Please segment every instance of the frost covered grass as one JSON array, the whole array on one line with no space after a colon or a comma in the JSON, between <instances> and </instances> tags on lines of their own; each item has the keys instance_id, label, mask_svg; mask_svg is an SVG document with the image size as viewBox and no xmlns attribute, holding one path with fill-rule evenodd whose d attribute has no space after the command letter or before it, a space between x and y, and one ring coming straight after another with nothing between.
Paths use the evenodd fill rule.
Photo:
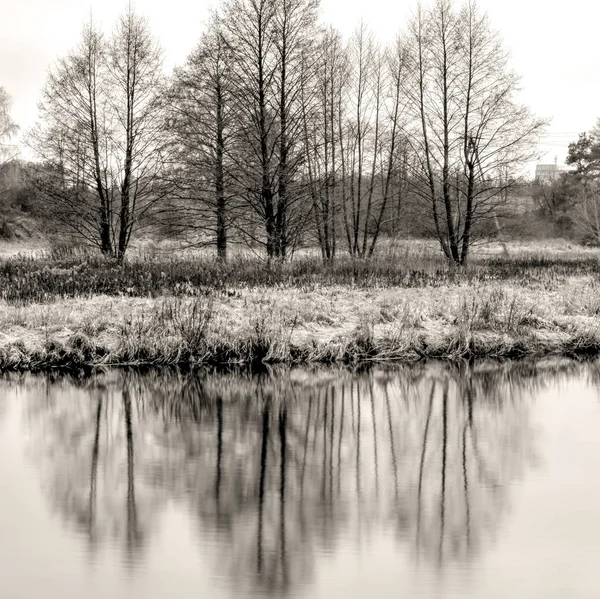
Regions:
<instances>
[{"instance_id":1,"label":"frost covered grass","mask_svg":"<svg viewBox=\"0 0 600 599\"><path fill-rule=\"evenodd\" d=\"M484 277L468 282L459 278L421 286L316 284L238 286L227 291L206 288L201 293L142 297L100 294L42 302L0 301L0 370L41 370L51 368L76 368L99 365L209 365L273 363L357 363L369 361L391 361L414 362L430 358L455 359L540 357L547 355L584 356L600 354L600 276L577 263L570 271L546 266L546 277L536 270L538 276Z\"/></svg>"}]
</instances>

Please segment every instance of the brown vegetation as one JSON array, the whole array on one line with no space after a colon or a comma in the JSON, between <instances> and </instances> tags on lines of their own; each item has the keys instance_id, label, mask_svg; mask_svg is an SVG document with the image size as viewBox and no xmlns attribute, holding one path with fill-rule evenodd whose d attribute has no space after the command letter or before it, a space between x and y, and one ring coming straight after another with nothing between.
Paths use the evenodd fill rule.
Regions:
<instances>
[{"instance_id":1,"label":"brown vegetation","mask_svg":"<svg viewBox=\"0 0 600 599\"><path fill-rule=\"evenodd\" d=\"M119 266L95 258L52 257L53 268L41 259L11 259L0 265L3 298L0 313L0 368L6 370L129 364L230 364L391 361L412 362L428 358L459 359L508 358L554 354L577 356L600 352L600 333L598 329L600 260L594 250L573 254L519 255L512 258L480 255L469 268L454 269L430 251L405 249L405 253L391 250L370 260L337 261L335 267L319 266L318 258L306 257L279 267L241 258L226 267L217 261L192 259L173 261L143 258Z\"/></svg>"}]
</instances>

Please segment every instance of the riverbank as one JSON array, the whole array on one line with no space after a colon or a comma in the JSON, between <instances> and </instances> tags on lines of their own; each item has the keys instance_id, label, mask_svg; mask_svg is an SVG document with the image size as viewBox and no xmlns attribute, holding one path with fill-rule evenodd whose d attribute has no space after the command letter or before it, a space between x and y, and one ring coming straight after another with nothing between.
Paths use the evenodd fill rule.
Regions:
<instances>
[{"instance_id":1,"label":"riverbank","mask_svg":"<svg viewBox=\"0 0 600 599\"><path fill-rule=\"evenodd\" d=\"M426 359L460 360L481 358L508 359L554 355L574 357L600 355L600 279L595 273L570 275L547 268L547 277L525 276L489 281L483 275L473 280L457 278L454 284L444 281L410 287L394 285L366 287L314 284L282 287L248 286L181 296L133 297L102 294L85 297L68 297L45 302L6 302L0 304L0 370L42 370L54 368L77 368L100 365L179 365L351 363L382 361L414 362Z\"/></svg>"}]
</instances>

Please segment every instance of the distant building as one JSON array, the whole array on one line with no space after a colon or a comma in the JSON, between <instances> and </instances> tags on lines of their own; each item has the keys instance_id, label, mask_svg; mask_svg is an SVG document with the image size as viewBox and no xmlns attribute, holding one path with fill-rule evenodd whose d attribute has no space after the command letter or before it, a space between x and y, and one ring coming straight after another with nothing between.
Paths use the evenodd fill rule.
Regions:
<instances>
[{"instance_id":1,"label":"distant building","mask_svg":"<svg viewBox=\"0 0 600 599\"><path fill-rule=\"evenodd\" d=\"M551 183L557 180L560 175L571 170L568 166L554 163L555 164L540 164L536 165L535 176L536 181L543 183Z\"/></svg>"}]
</instances>

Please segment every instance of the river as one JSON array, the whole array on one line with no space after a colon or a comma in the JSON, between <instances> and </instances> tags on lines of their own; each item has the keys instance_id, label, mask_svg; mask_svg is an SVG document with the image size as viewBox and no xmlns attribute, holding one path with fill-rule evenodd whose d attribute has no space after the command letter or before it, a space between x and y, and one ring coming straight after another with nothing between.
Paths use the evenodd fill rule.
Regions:
<instances>
[{"instance_id":1,"label":"river","mask_svg":"<svg viewBox=\"0 0 600 599\"><path fill-rule=\"evenodd\" d=\"M354 371L326 368L269 371L258 374L109 371L79 378L57 374L9 376L0 379L0 597L9 599L60 598L231 598L235 597L362 598L600 598L600 363L546 362L531 364L449 367L439 364Z\"/></svg>"}]
</instances>

